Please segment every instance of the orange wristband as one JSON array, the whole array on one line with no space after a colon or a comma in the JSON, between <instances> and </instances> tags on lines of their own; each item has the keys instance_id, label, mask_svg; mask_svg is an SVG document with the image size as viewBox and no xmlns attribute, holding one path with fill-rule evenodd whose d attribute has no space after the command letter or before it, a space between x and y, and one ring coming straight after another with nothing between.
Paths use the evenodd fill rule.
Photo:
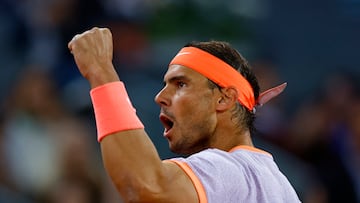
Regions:
<instances>
[{"instance_id":1,"label":"orange wristband","mask_svg":"<svg viewBox=\"0 0 360 203\"><path fill-rule=\"evenodd\" d=\"M97 135L98 143L106 136L116 132L127 130L139 129L145 128L138 117L137 117L135 108L132 105L129 98L124 85L122 82L118 81L119 82L111 82L95 88L90 91L90 93L94 109L96 123L98 136Z\"/></svg>"}]
</instances>

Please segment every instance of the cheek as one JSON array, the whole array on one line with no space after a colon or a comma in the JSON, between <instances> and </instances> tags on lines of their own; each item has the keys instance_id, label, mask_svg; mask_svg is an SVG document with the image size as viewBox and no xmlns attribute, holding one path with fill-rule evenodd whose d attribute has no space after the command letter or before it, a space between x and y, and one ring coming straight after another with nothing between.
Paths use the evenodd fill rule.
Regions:
<instances>
[{"instance_id":1,"label":"cheek","mask_svg":"<svg viewBox=\"0 0 360 203\"><path fill-rule=\"evenodd\" d=\"M180 91L173 95L172 102L173 111L176 117L176 120L181 120L185 122L188 120L194 120L194 121L198 120L202 117L207 115L207 114L215 112L216 107L214 101L214 94L210 89L205 91L203 86L202 88L196 88L186 91Z\"/></svg>"},{"instance_id":2,"label":"cheek","mask_svg":"<svg viewBox=\"0 0 360 203\"><path fill-rule=\"evenodd\" d=\"M205 119L205 120L209 117L214 113L215 106L211 104L211 100L210 98L202 97L198 97L194 98L190 98L182 99L177 102L177 105L175 111L177 113L178 119L179 119L184 122L191 123L196 124L192 122L200 122Z\"/></svg>"},{"instance_id":3,"label":"cheek","mask_svg":"<svg viewBox=\"0 0 360 203\"><path fill-rule=\"evenodd\" d=\"M175 100L174 104L173 102L175 116L176 116L176 119L182 120L187 117L192 117L188 115L191 115L192 113L196 108L196 104L193 103L192 100L188 99L184 99L180 98L177 100Z\"/></svg>"}]
</instances>

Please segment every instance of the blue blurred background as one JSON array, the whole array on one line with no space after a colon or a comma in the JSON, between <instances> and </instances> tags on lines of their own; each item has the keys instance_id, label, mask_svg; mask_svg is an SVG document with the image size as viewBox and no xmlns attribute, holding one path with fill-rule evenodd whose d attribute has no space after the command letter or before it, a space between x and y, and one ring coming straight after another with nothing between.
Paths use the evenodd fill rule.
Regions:
<instances>
[{"instance_id":1,"label":"blue blurred background","mask_svg":"<svg viewBox=\"0 0 360 203\"><path fill-rule=\"evenodd\" d=\"M121 78L125 82L132 101L162 159L176 156L168 150L167 142L162 136L163 129L158 120L158 108L153 99L162 86L162 80L168 63L178 50L189 41L218 40L228 41L248 59L258 77L262 91L286 81L289 85L283 94L258 110L257 133L253 135L256 146L272 153L279 166L296 189L302 201L306 203L360 202L360 32L360 0L305 0L301 1L269 0L181 0L7 0L0 0L0 99L1 104L0 135L0 202L59 203L106 203L121 202L102 167L93 114L89 96L89 87L78 71L71 55L67 49L67 44L74 35L96 26L110 28L114 37L114 63Z\"/></svg>"}]
</instances>

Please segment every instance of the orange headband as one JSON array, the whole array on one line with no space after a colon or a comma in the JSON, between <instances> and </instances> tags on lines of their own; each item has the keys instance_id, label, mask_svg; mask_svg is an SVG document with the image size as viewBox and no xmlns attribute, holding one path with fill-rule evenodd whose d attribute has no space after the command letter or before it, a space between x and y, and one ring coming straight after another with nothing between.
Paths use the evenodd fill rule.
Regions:
<instances>
[{"instance_id":1,"label":"orange headband","mask_svg":"<svg viewBox=\"0 0 360 203\"><path fill-rule=\"evenodd\" d=\"M223 61L207 52L195 47L183 47L180 51L173 59L170 63L170 65L175 64L184 66L192 69L196 71L209 79L221 87L233 87L237 90L238 94L238 101L243 105L250 111L252 111L256 103L255 100L253 90L251 86L247 80L237 71L232 67Z\"/></svg>"}]
</instances>

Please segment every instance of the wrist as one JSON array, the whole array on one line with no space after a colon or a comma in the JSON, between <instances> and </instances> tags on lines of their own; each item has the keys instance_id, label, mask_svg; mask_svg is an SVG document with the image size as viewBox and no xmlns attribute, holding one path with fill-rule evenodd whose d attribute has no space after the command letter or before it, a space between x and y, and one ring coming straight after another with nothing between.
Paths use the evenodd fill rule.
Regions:
<instances>
[{"instance_id":1,"label":"wrist","mask_svg":"<svg viewBox=\"0 0 360 203\"><path fill-rule=\"evenodd\" d=\"M104 85L108 83L120 81L119 77L113 65L111 64L109 64L105 66L102 66L106 68L102 68L92 69L91 68L92 72L88 73L85 77L88 81L90 85L91 89Z\"/></svg>"},{"instance_id":2,"label":"wrist","mask_svg":"<svg viewBox=\"0 0 360 203\"><path fill-rule=\"evenodd\" d=\"M132 105L129 98L124 85L122 82L113 82L103 85L99 86L91 90L90 94L93 104L98 134L98 140L99 142L106 136L117 132L126 130L143 129L144 127L139 118L137 117L135 108Z\"/></svg>"}]
</instances>

